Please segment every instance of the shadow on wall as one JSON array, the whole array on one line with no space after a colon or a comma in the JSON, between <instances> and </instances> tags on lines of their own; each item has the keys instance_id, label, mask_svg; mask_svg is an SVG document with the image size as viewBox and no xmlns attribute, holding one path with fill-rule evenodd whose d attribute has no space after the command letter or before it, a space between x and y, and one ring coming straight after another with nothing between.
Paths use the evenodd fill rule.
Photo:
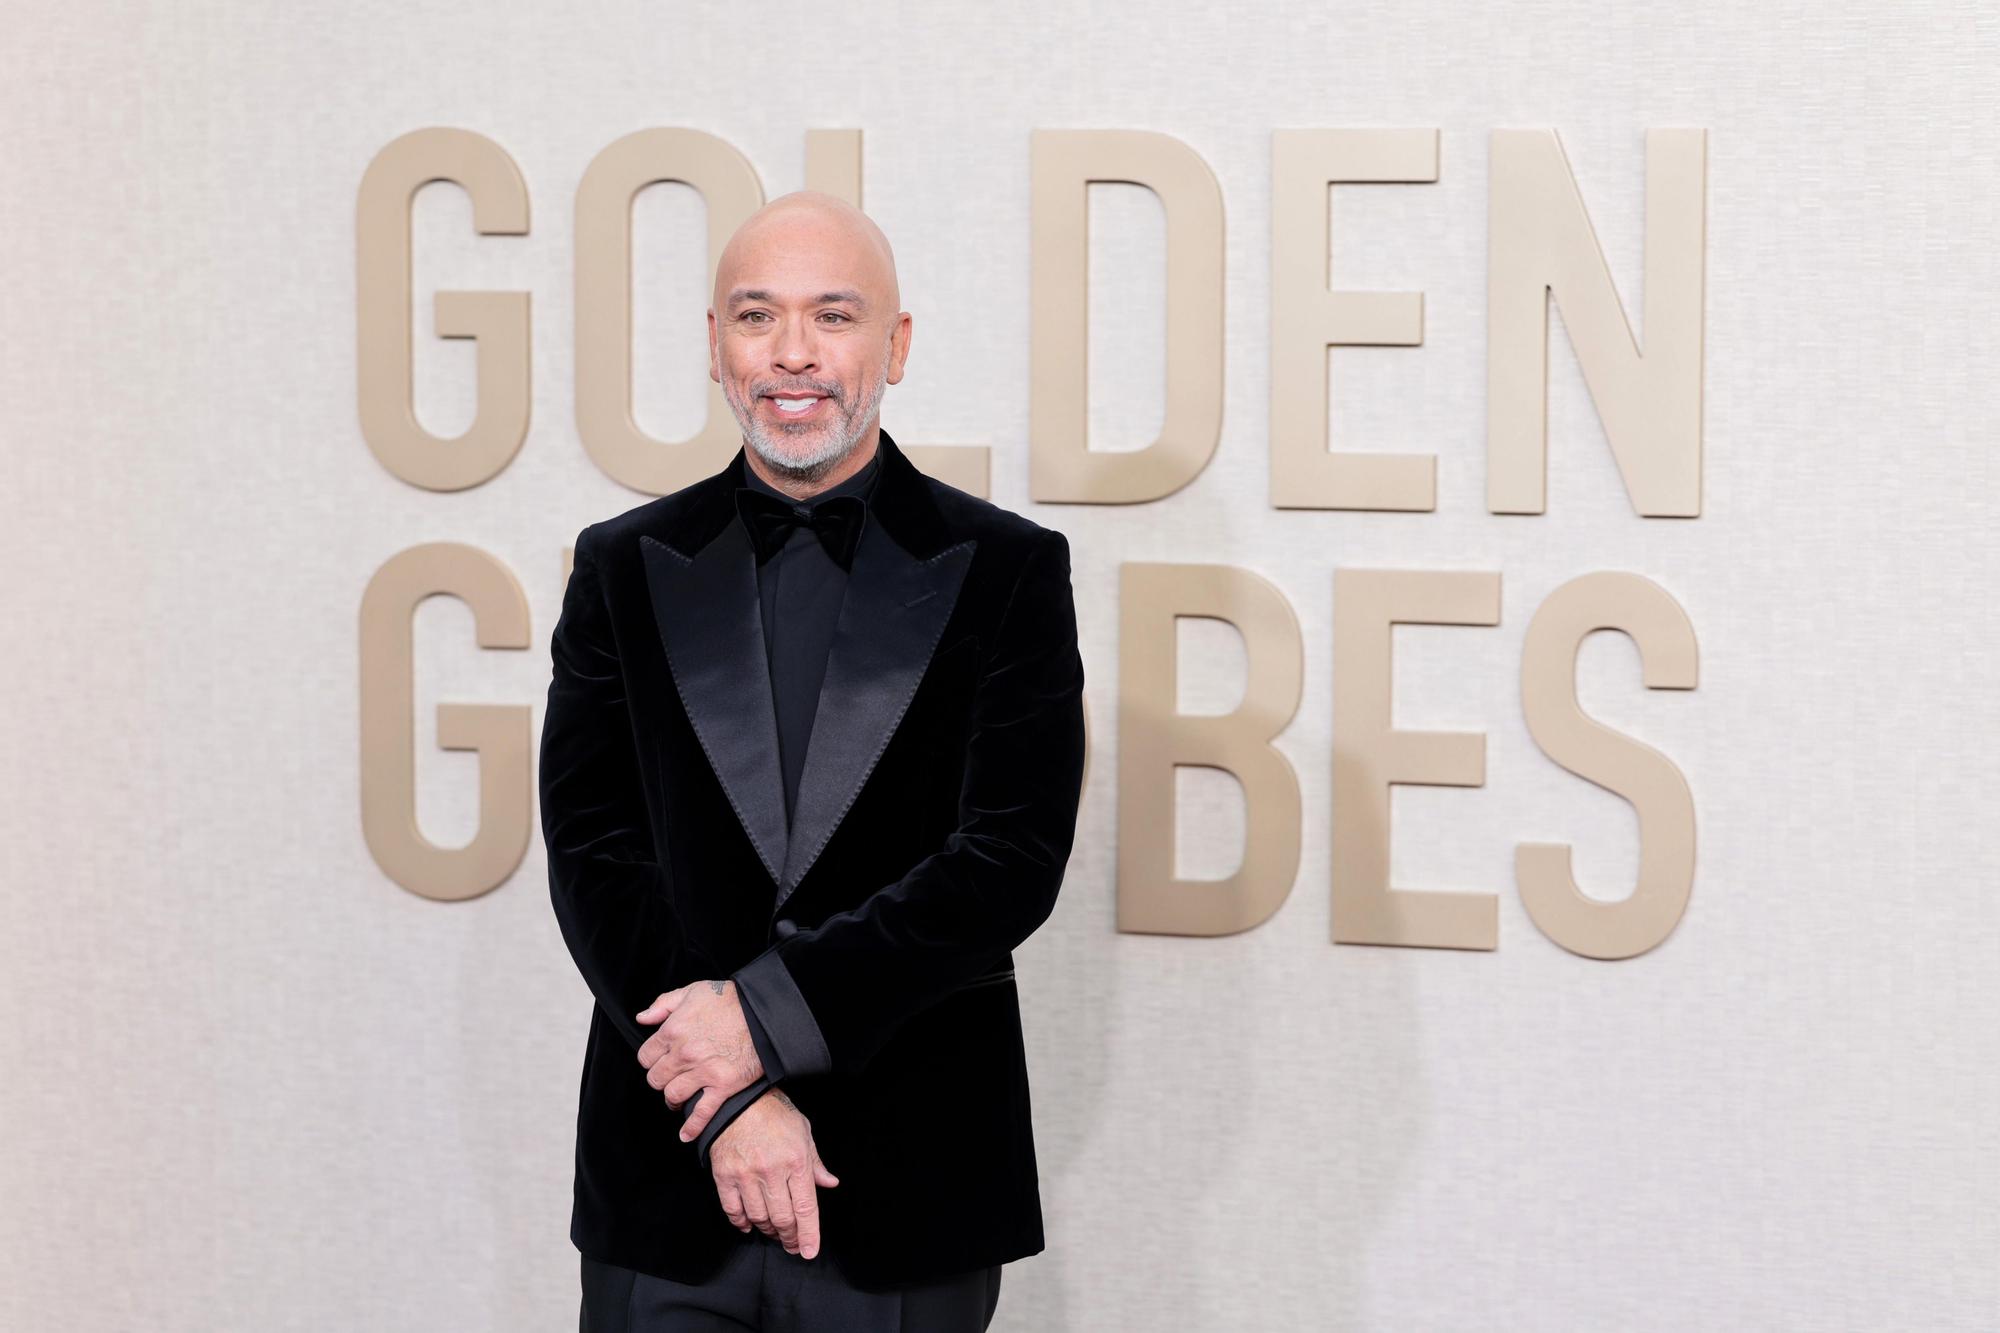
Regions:
<instances>
[{"instance_id":1,"label":"shadow on wall","mask_svg":"<svg viewBox=\"0 0 2000 1333\"><path fill-rule=\"evenodd\" d=\"M593 1006L572 967L548 898L545 854L537 835L529 855L508 882L482 900L457 906L474 922L467 931L459 987L462 1061L457 1096L460 1146L467 1163L470 1213L463 1217L440 1216L435 1222L458 1230L453 1246L483 1253L483 1319L470 1304L461 1327L523 1329L574 1326L580 1299L579 1258L570 1238L578 1086ZM547 977L555 968L585 996L552 1014L533 1003L548 991L521 979ZM645 1077L635 1061L633 1078Z\"/></svg>"},{"instance_id":2,"label":"shadow on wall","mask_svg":"<svg viewBox=\"0 0 2000 1333\"><path fill-rule=\"evenodd\" d=\"M1013 1329L1064 1333L1075 1325L1067 1308L1065 1275L1072 1248L1095 1248L1063 1226L1061 1193L1087 1142L1095 1135L1109 1062L1111 1019L1117 1004L1119 958L1114 913L1115 860L1111 800L1091 801L1090 778L1104 766L1107 751L1100 703L1087 703L1088 744L1083 799L1072 857L1052 916L1016 953L1046 1245L1043 1255L1006 1265L992 1333Z\"/></svg>"},{"instance_id":3,"label":"shadow on wall","mask_svg":"<svg viewBox=\"0 0 2000 1333\"><path fill-rule=\"evenodd\" d=\"M1428 1103L1417 1045L1422 1035L1407 950L1335 947L1330 941L1328 894L1305 891L1327 883L1324 857L1305 862L1286 909L1244 936L1200 939L1119 936L1115 930L1113 838L1099 835L1088 866L1074 862L1054 919L1024 948L1023 991L1048 1251L1007 1267L994 1332L1080 1333L1163 1327L1193 1331L1272 1327L1361 1328L1368 1253L1416 1152ZM1089 1220L1065 1215L1077 1177L1111 1186L1085 1159L1091 1150L1132 1153L1153 1164L1135 1190L1152 1205L1129 1215L1130 1227L1108 1234L1099 1218L1120 1213L1119 1199L1096 1201ZM1145 991L1161 994L1152 1031L1113 1031L1118 1016L1149 1011L1119 1004L1120 956L1169 959ZM1309 932L1307 983L1281 992L1285 971L1260 964L1244 946L1256 931ZM1144 1089L1108 1089L1111 1069L1143 1069ZM1104 1123L1107 1107L1130 1106L1136 1097L1152 1109L1121 1124ZM1114 828L1109 791L1093 828ZM1359 762L1335 750L1335 764Z\"/></svg>"},{"instance_id":4,"label":"shadow on wall","mask_svg":"<svg viewBox=\"0 0 2000 1333\"><path fill-rule=\"evenodd\" d=\"M1298 1250L1312 1259L1291 1271L1263 1274L1290 1294L1290 1308L1324 1314L1313 1326L1338 1330L1366 1328L1366 1279L1369 1254L1418 1153L1432 1105L1421 1054L1423 1016L1418 1003L1410 948L1343 946L1331 943L1331 874L1320 875L1322 913L1314 913L1318 947L1324 951L1324 983L1311 989L1320 1014L1310 1055L1325 1071L1318 1105L1301 1105L1298 1122L1302 1134L1293 1215L1305 1238ZM1354 771L1364 762L1335 739L1331 749L1334 787L1355 790L1380 780L1380 774ZM1370 842L1387 847L1389 831L1377 827L1364 832ZM1437 1253L1442 1262L1450 1252L1441 1244Z\"/></svg>"}]
</instances>

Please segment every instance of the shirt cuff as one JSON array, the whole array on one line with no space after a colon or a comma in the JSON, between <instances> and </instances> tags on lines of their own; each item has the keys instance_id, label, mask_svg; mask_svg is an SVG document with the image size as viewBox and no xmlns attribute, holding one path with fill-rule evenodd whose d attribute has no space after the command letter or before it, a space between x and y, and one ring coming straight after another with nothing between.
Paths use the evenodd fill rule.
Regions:
<instances>
[{"instance_id":1,"label":"shirt cuff","mask_svg":"<svg viewBox=\"0 0 2000 1333\"><path fill-rule=\"evenodd\" d=\"M760 1026L773 1055L765 1056L763 1044L758 1046L760 1060L764 1060L767 1075L794 1078L829 1072L832 1068L831 1056L819 1026L803 996L775 949L768 950L732 975L756 1045Z\"/></svg>"}]
</instances>

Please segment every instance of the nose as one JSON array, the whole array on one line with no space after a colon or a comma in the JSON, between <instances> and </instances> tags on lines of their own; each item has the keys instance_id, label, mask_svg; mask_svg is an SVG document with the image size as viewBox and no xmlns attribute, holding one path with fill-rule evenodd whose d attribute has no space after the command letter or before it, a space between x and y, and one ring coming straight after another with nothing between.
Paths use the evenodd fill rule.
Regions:
<instances>
[{"instance_id":1,"label":"nose","mask_svg":"<svg viewBox=\"0 0 2000 1333\"><path fill-rule=\"evenodd\" d=\"M778 338L773 341L773 367L788 374L804 375L818 368L813 336L807 321L803 319L792 319L786 321Z\"/></svg>"}]
</instances>

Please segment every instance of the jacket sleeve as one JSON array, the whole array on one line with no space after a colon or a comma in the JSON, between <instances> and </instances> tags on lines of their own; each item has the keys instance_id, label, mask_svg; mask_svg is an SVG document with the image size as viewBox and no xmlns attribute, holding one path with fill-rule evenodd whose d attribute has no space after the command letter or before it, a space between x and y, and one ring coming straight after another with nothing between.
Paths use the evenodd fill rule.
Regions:
<instances>
[{"instance_id":1,"label":"jacket sleeve","mask_svg":"<svg viewBox=\"0 0 2000 1333\"><path fill-rule=\"evenodd\" d=\"M666 896L644 801L625 684L587 528L576 541L572 570L551 642L552 669L539 755L539 794L553 908L570 954L605 1016L635 1052L651 1032L633 1017L681 980L684 958ZM644 1077L635 1060L632 1077Z\"/></svg>"},{"instance_id":2,"label":"jacket sleeve","mask_svg":"<svg viewBox=\"0 0 2000 1333\"><path fill-rule=\"evenodd\" d=\"M909 1018L991 969L1045 920L1053 907L1071 850L1084 764L1083 682L1066 538L1049 529L1025 557L974 698L971 736L959 796L959 824L940 849L848 911L785 936L735 974L739 990L761 1019L786 1077L857 1069L867 1062Z\"/></svg>"}]
</instances>

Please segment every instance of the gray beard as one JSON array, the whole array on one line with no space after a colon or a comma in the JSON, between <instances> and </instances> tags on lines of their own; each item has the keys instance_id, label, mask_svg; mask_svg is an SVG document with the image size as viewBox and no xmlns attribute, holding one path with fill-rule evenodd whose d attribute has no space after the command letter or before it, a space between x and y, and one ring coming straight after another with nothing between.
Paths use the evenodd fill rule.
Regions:
<instances>
[{"instance_id":1,"label":"gray beard","mask_svg":"<svg viewBox=\"0 0 2000 1333\"><path fill-rule=\"evenodd\" d=\"M784 441L792 437L784 428L774 431L755 415L754 402L740 401L730 383L724 382L725 397L742 430L745 443L781 478L803 485L817 484L851 453L875 416L886 391L888 363L886 359L874 384L855 409L846 413L840 425L813 427L827 432L827 438L819 447L803 455L784 449Z\"/></svg>"}]
</instances>

